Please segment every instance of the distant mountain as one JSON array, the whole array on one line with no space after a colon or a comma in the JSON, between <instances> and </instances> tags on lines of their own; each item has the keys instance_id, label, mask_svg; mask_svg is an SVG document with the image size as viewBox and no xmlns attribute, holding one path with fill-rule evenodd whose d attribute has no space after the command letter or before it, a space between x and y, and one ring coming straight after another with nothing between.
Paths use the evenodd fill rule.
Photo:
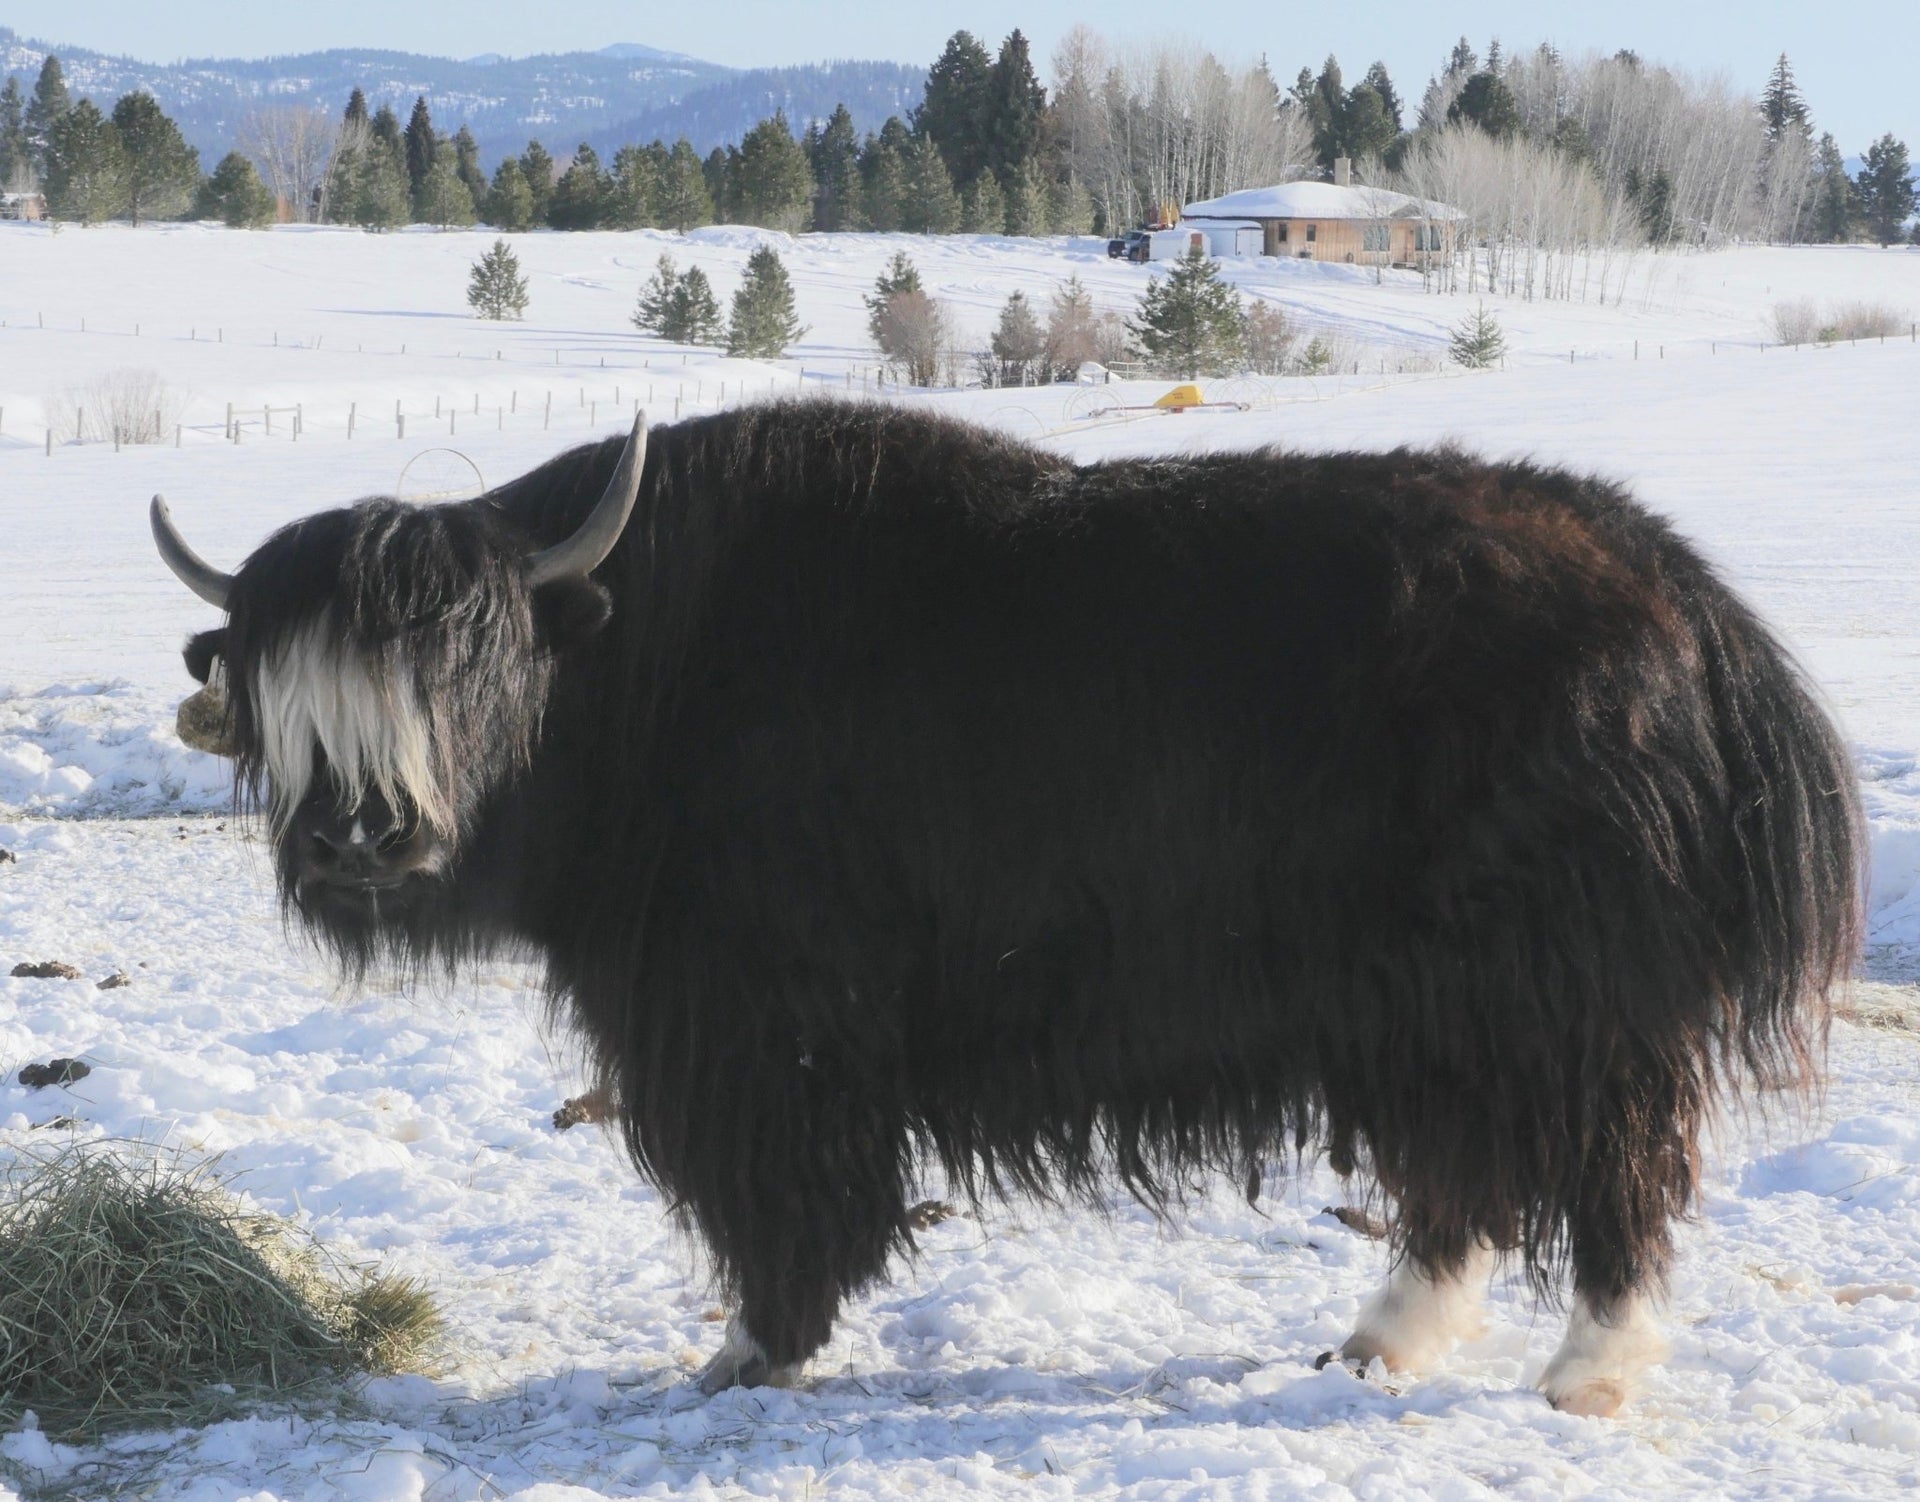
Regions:
<instances>
[{"instance_id":1,"label":"distant mountain","mask_svg":"<svg viewBox=\"0 0 1920 1502\"><path fill-rule=\"evenodd\" d=\"M513 59L493 54L459 60L380 50L342 49L269 59L198 59L163 65L25 38L0 26L0 79L12 73L29 92L48 51L56 52L74 98L89 97L105 111L128 90L145 89L175 118L207 168L233 147L238 122L257 105L307 101L338 115L354 87L363 89L372 108L389 103L405 121L416 96L426 96L436 127L451 135L464 122L478 139L485 168L537 137L561 161L583 140L605 155L622 144L687 135L700 153L739 139L751 125L781 106L797 132L844 101L862 132L919 103L926 69L889 62L834 62L773 69L739 70L628 42L598 50Z\"/></svg>"}]
</instances>

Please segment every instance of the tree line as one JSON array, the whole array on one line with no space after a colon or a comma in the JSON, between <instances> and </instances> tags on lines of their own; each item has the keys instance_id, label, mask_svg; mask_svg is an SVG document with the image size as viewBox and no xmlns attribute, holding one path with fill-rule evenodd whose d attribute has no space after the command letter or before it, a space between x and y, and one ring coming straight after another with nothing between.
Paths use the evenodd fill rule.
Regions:
<instances>
[{"instance_id":1,"label":"tree line","mask_svg":"<svg viewBox=\"0 0 1920 1502\"><path fill-rule=\"evenodd\" d=\"M1331 173L1336 158L1352 159L1363 183L1401 188L1467 210L1475 242L1488 248L1488 278L1533 278L1566 289L1567 257L1580 247L1716 243L1731 238L1892 241L1915 205L1906 145L1886 134L1850 177L1831 134L1818 134L1783 55L1757 99L1623 52L1568 61L1550 45L1508 57L1495 39L1482 56L1462 37L1411 108L1380 61L1349 87L1334 56L1281 90L1265 61L1239 68L1196 46L1168 42L1126 51L1081 25L1055 51L1051 92L1039 81L1025 36L1016 28L993 51L967 31L955 31L930 69L919 106L861 136L844 104L798 133L780 110L702 158L685 138L622 146L607 163L586 143L561 161L535 140L485 173L470 129L443 134L422 96L406 120L355 90L339 119L309 105L261 107L240 122L237 147L209 174L150 95L126 94L106 116L88 100L71 101L56 56L48 56L30 96L13 77L0 92L0 187L44 187L56 215L85 222L194 215L253 225L280 215L385 229L411 222L453 226L484 222L502 229L691 228L716 221L783 229L1037 234L1119 230L1237 188Z\"/></svg>"}]
</instances>

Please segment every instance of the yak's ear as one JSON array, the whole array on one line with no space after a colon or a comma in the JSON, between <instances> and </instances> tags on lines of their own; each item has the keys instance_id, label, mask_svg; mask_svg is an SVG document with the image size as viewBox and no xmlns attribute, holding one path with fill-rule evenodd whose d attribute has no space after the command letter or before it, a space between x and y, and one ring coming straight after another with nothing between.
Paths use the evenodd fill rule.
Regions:
<instances>
[{"instance_id":1,"label":"yak's ear","mask_svg":"<svg viewBox=\"0 0 1920 1502\"><path fill-rule=\"evenodd\" d=\"M198 633L190 638L183 653L188 672L197 681L205 685L210 677L215 660L225 656L226 638L225 627Z\"/></svg>"},{"instance_id":2,"label":"yak's ear","mask_svg":"<svg viewBox=\"0 0 1920 1502\"><path fill-rule=\"evenodd\" d=\"M542 644L549 652L560 653L584 643L604 628L612 614L611 596L604 587L585 578L566 578L541 585L534 591L533 602L535 622Z\"/></svg>"}]
</instances>

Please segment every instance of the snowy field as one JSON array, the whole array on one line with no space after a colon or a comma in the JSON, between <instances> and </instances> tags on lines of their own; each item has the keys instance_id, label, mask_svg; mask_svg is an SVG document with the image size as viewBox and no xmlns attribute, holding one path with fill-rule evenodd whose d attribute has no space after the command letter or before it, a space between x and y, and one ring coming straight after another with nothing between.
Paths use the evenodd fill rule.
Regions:
<instances>
[{"instance_id":1,"label":"snowy field","mask_svg":"<svg viewBox=\"0 0 1920 1502\"><path fill-rule=\"evenodd\" d=\"M526 323L488 326L466 316L464 278L489 235L0 226L0 764L0 880L0 1136L9 1147L45 1142L49 1121L221 1155L257 1204L301 1219L338 1249L429 1280L453 1313L459 1348L445 1377L376 1382L340 1414L286 1413L73 1451L26 1429L0 1438L0 1488L193 1499L483 1499L563 1502L687 1491L780 1497L992 1494L1228 1498L1891 1497L1920 1486L1920 636L1920 347L1908 340L1800 351L1765 347L1776 302L1878 302L1920 318L1920 251L1829 247L1642 259L1618 304L1492 301L1513 346L1504 371L1427 371L1471 300L1424 295L1417 277L1282 261L1234 264L1232 279L1340 344L1350 368L1321 378L1214 383L1251 410L1144 417L1105 409L1158 396L1167 383L898 395L994 424L1078 458L1221 446L1369 447L1453 439L1492 455L1528 455L1620 477L1699 544L1771 621L1820 686L1856 748L1873 835L1871 941L1856 1017L1834 1028L1829 1089L1817 1108L1723 1127L1665 1311L1675 1353L1619 1421L1559 1416L1530 1387L1559 1336L1558 1318L1498 1279L1486 1335L1397 1392L1314 1367L1383 1272L1383 1250L1323 1212L1346 1197L1323 1167L1269 1180L1257 1210L1223 1187L1172 1234L1123 1201L1108 1218L1010 1207L924 1232L920 1260L849 1311L801 1390L700 1397L684 1383L721 1332L700 1261L604 1136L548 1122L581 1081L566 1038L544 1036L524 973L499 966L436 995L344 994L282 934L265 853L226 813L224 768L173 738L183 636L214 622L153 555L144 505L159 490L198 549L225 568L288 518L377 490L428 498L507 478L647 407L657 422L776 391L871 391L861 294L902 247L976 346L1015 287L1037 301L1077 272L1102 306L1129 310L1149 272L1106 261L1101 242L697 232L515 237L533 289ZM761 238L781 243L809 333L787 361L752 364L662 345L628 326L636 291L662 250L707 269L724 303ZM45 446L48 400L122 369L153 370L172 392L164 447ZM78 1086L33 1092L12 1083L20 1064L63 1054L94 1065ZM3 978L16 961L75 964L82 981Z\"/></svg>"}]
</instances>

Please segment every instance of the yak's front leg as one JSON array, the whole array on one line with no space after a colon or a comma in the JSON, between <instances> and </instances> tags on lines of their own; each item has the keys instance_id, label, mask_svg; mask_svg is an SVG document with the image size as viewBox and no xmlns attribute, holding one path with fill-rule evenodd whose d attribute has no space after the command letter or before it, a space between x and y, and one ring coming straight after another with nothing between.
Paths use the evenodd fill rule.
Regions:
<instances>
[{"instance_id":1,"label":"yak's front leg","mask_svg":"<svg viewBox=\"0 0 1920 1502\"><path fill-rule=\"evenodd\" d=\"M711 1139L700 1153L700 1183L679 1185L714 1255L723 1284L736 1305L722 1349L698 1377L708 1394L733 1386L788 1386L797 1381L807 1359L828 1342L842 1301L883 1279L891 1253L910 1244L904 1176L908 1166L905 1124L857 1094L858 1071L839 1069L818 1053L801 1053L787 1078L743 1080L737 1108L717 1100Z\"/></svg>"},{"instance_id":2,"label":"yak's front leg","mask_svg":"<svg viewBox=\"0 0 1920 1502\"><path fill-rule=\"evenodd\" d=\"M1476 1240L1463 1258L1451 1262L1433 1256L1424 1261L1414 1247L1404 1250L1390 1270L1385 1284L1363 1304L1354 1330L1340 1350L1342 1360L1362 1368L1377 1357L1395 1372L1420 1372L1434 1366L1459 1341L1481 1334L1483 1303L1496 1258L1492 1248Z\"/></svg>"}]
</instances>

